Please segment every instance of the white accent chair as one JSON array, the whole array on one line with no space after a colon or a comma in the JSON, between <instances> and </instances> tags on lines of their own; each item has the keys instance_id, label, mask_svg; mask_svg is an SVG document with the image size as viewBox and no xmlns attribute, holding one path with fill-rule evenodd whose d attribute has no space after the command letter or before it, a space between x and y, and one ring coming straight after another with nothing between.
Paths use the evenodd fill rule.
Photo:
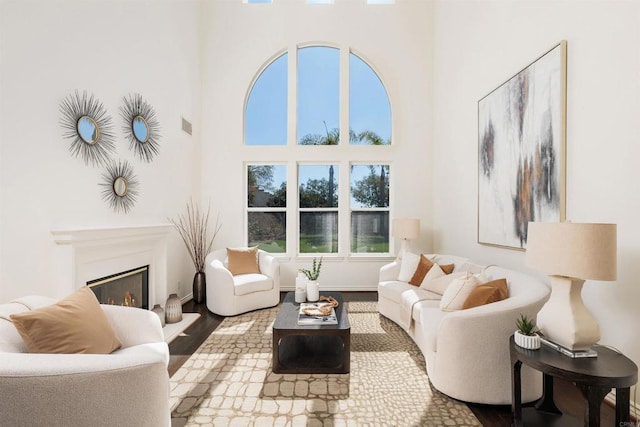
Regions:
<instances>
[{"instance_id":1,"label":"white accent chair","mask_svg":"<svg viewBox=\"0 0 640 427\"><path fill-rule=\"evenodd\" d=\"M10 319L9 315L56 303L55 299L39 296L28 296L0 306L0 424L10 426L150 426L170 426L169 385L168 371L169 353L157 315L151 311L127 307L102 305L102 309L123 345L120 349L110 354L46 354L28 353L21 337Z\"/></svg>"},{"instance_id":2,"label":"white accent chair","mask_svg":"<svg viewBox=\"0 0 640 427\"><path fill-rule=\"evenodd\" d=\"M258 309L272 307L278 304L280 300L280 268L278 260L270 254L262 250L258 250L258 262L260 273L232 275L228 268L228 262L225 249L211 252L207 257L205 263L205 269L207 286L206 297L207 308L213 313L224 316L233 316Z\"/></svg>"}]
</instances>

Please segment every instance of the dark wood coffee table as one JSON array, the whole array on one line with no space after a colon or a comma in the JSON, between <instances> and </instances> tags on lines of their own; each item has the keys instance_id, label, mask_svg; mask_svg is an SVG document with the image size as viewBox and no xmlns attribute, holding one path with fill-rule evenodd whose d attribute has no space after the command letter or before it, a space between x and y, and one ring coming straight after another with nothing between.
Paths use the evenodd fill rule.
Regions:
<instances>
[{"instance_id":1,"label":"dark wood coffee table","mask_svg":"<svg viewBox=\"0 0 640 427\"><path fill-rule=\"evenodd\" d=\"M339 292L322 292L321 295L334 297L340 304L335 310L338 322L336 325L298 325L299 304L294 302L294 292L288 292L281 306L273 326L273 364L272 368L274 373L336 373L341 374L348 373L350 369L350 326L343 298Z\"/></svg>"}]
</instances>

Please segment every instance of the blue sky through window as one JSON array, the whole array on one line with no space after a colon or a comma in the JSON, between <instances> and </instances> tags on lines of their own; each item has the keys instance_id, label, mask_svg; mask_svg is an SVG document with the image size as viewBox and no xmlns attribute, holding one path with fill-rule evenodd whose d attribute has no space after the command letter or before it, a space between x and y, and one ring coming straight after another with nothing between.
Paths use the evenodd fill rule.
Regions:
<instances>
[{"instance_id":1,"label":"blue sky through window","mask_svg":"<svg viewBox=\"0 0 640 427\"><path fill-rule=\"evenodd\" d=\"M339 127L339 62L340 58L339 49L321 46L316 46L298 49L298 100L297 137L298 143L305 135L312 134L324 136L329 132Z\"/></svg>"},{"instance_id":2,"label":"blue sky through window","mask_svg":"<svg viewBox=\"0 0 640 427\"><path fill-rule=\"evenodd\" d=\"M340 49L323 46L314 46L298 49L297 144L304 136L315 135L311 140L326 139L327 133L336 134L339 127L340 111ZM269 64L257 79L252 89L247 102L245 121L245 144L250 145L286 145L288 130L287 98L288 76L288 57L285 53ZM378 136L383 144L389 144L391 139L391 115L389 99L385 88L374 70L355 54L351 53L349 58L349 126L357 135L367 130ZM372 144L368 139L349 141L353 144Z\"/></svg>"},{"instance_id":3,"label":"blue sky through window","mask_svg":"<svg viewBox=\"0 0 640 427\"><path fill-rule=\"evenodd\" d=\"M250 145L287 145L287 71L288 57L286 53L270 64L257 79L251 91L247 104L245 118L245 144Z\"/></svg>"},{"instance_id":4,"label":"blue sky through window","mask_svg":"<svg viewBox=\"0 0 640 427\"><path fill-rule=\"evenodd\" d=\"M389 143L391 138L391 115L389 101L385 88L376 73L359 57L351 52L349 65L350 73L349 79L350 85L350 107L349 116L351 128L357 135L366 130L371 131L381 137L385 144ZM359 144L366 144L371 142L364 141Z\"/></svg>"}]
</instances>

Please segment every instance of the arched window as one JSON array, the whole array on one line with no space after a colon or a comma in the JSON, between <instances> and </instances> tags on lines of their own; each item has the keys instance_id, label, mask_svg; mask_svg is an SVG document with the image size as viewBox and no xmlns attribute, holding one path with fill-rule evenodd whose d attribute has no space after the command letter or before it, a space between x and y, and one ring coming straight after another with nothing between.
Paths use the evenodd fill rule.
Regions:
<instances>
[{"instance_id":1,"label":"arched window","mask_svg":"<svg viewBox=\"0 0 640 427\"><path fill-rule=\"evenodd\" d=\"M348 148L353 145L363 146L362 150L382 150L392 142L391 110L388 94L379 76L363 58L348 50L327 46L304 46L276 57L257 76L247 97L244 121L246 146L290 146L289 150L279 150L276 160L269 150L249 150L245 160L247 185L246 236L247 243L274 252L289 252L289 248L296 248L297 254L389 254L389 229L391 161L376 155L376 162L361 162L363 151L358 148L358 158L352 158L354 151ZM311 156L316 145L331 145L336 147ZM339 185L340 174L348 174L347 185ZM296 97L289 97L287 88L295 85ZM287 194L297 199L286 201L288 186L298 190ZM289 65L288 58L293 58L295 64ZM298 158L297 153L302 153L305 159Z\"/></svg>"},{"instance_id":2,"label":"arched window","mask_svg":"<svg viewBox=\"0 0 640 427\"><path fill-rule=\"evenodd\" d=\"M287 141L287 75L288 57L286 52L274 60L261 72L251 89L246 105L245 116L245 144L250 145L286 145Z\"/></svg>"},{"instance_id":3,"label":"arched window","mask_svg":"<svg viewBox=\"0 0 640 427\"><path fill-rule=\"evenodd\" d=\"M349 128L356 138L350 138L350 144L373 145L387 145L391 143L391 110L388 95L378 75L359 57L353 53L349 54Z\"/></svg>"},{"instance_id":4,"label":"arched window","mask_svg":"<svg viewBox=\"0 0 640 427\"><path fill-rule=\"evenodd\" d=\"M298 50L297 75L297 143L301 145L338 145L340 138L340 51L336 48L321 46L303 47Z\"/></svg>"}]
</instances>

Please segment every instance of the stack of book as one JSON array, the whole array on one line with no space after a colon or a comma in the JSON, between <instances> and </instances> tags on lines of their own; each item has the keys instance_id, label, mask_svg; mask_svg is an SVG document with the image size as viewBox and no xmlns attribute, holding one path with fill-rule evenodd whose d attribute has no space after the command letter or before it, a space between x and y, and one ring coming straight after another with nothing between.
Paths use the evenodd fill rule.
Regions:
<instances>
[{"instance_id":1,"label":"stack of book","mask_svg":"<svg viewBox=\"0 0 640 427\"><path fill-rule=\"evenodd\" d=\"M338 324L336 313L334 308L331 309L331 313L327 316L322 316L319 307L321 307L329 304L325 302L317 302L315 303L301 303L300 305L298 321L298 325L334 325Z\"/></svg>"}]
</instances>

